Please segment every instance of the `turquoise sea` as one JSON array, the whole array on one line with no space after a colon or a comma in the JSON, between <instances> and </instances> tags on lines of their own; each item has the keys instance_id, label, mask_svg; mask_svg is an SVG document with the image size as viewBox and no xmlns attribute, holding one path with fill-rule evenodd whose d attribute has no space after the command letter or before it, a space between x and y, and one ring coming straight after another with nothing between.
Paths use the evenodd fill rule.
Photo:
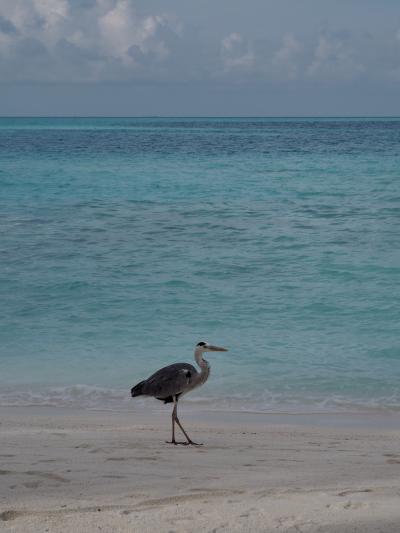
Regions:
<instances>
[{"instance_id":1,"label":"turquoise sea","mask_svg":"<svg viewBox=\"0 0 400 533\"><path fill-rule=\"evenodd\" d=\"M130 387L160 367L176 361L192 361L193 346L202 339L230 348L229 353L208 355L213 369L208 383L184 401L216 409L302 410L400 409L400 119L128 118L1 118L0 127L0 405L66 405L109 408L131 408Z\"/></svg>"}]
</instances>

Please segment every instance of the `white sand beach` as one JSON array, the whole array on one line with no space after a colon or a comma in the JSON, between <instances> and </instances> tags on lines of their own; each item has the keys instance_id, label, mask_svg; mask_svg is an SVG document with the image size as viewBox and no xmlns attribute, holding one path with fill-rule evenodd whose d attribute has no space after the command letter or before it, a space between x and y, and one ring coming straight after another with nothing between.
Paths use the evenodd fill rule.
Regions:
<instances>
[{"instance_id":1,"label":"white sand beach","mask_svg":"<svg viewBox=\"0 0 400 533\"><path fill-rule=\"evenodd\" d=\"M169 409L126 413L58 410L43 408L7 408L0 411L0 531L13 533L150 532L329 532L396 532L400 531L400 418L396 415L292 415L258 415L242 413L190 412L182 409L181 419L191 436L205 445L196 447L165 444L170 435Z\"/></svg>"}]
</instances>

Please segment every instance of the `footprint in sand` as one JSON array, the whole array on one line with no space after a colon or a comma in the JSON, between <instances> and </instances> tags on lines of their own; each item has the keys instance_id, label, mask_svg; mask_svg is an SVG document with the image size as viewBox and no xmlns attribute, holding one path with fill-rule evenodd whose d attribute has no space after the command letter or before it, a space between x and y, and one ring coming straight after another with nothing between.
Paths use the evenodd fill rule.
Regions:
<instances>
[{"instance_id":1,"label":"footprint in sand","mask_svg":"<svg viewBox=\"0 0 400 533\"><path fill-rule=\"evenodd\" d=\"M110 457L105 460L110 461L125 461L133 459L136 459L133 457Z\"/></svg>"},{"instance_id":2,"label":"footprint in sand","mask_svg":"<svg viewBox=\"0 0 400 533\"><path fill-rule=\"evenodd\" d=\"M41 482L39 481L33 481L29 482L23 483L23 485L25 488L34 489L38 488L41 484Z\"/></svg>"},{"instance_id":3,"label":"footprint in sand","mask_svg":"<svg viewBox=\"0 0 400 533\"><path fill-rule=\"evenodd\" d=\"M56 481L64 483L66 483L70 482L70 480L58 474L56 474L51 472L33 471L26 471L25 474L35 476L41 477L49 480Z\"/></svg>"},{"instance_id":4,"label":"footprint in sand","mask_svg":"<svg viewBox=\"0 0 400 533\"><path fill-rule=\"evenodd\" d=\"M359 509L363 507L368 507L368 504L360 502L353 502L350 500L344 504L343 507L343 508L347 510L354 509Z\"/></svg>"},{"instance_id":5,"label":"footprint in sand","mask_svg":"<svg viewBox=\"0 0 400 533\"><path fill-rule=\"evenodd\" d=\"M3 521L8 521L13 520L24 513L21 513L21 512L13 510L7 510L0 513L0 520Z\"/></svg>"},{"instance_id":6,"label":"footprint in sand","mask_svg":"<svg viewBox=\"0 0 400 533\"><path fill-rule=\"evenodd\" d=\"M212 492L212 494L215 490L216 489L204 488L200 487L198 488L193 488L189 489L191 493L192 492L203 492L207 493L208 492Z\"/></svg>"},{"instance_id":7,"label":"footprint in sand","mask_svg":"<svg viewBox=\"0 0 400 533\"><path fill-rule=\"evenodd\" d=\"M108 449L100 448L94 448L96 449L89 450L88 454L89 453L109 453L109 450Z\"/></svg>"},{"instance_id":8,"label":"footprint in sand","mask_svg":"<svg viewBox=\"0 0 400 533\"><path fill-rule=\"evenodd\" d=\"M386 461L387 464L400 464L400 455L392 453L387 453L383 456L388 458Z\"/></svg>"},{"instance_id":9,"label":"footprint in sand","mask_svg":"<svg viewBox=\"0 0 400 533\"><path fill-rule=\"evenodd\" d=\"M342 497L350 494L363 493L368 493L373 492L373 490L369 488L365 488L367 489L349 490L343 491L337 494L337 495Z\"/></svg>"}]
</instances>

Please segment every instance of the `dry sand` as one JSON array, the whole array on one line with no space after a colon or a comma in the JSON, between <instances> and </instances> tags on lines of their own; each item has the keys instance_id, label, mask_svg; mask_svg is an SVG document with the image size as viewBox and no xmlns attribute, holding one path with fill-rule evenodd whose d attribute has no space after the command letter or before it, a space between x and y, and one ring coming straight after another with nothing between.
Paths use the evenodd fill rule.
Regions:
<instances>
[{"instance_id":1,"label":"dry sand","mask_svg":"<svg viewBox=\"0 0 400 533\"><path fill-rule=\"evenodd\" d=\"M55 410L43 408L9 408L0 410L0 532L76 533L151 532L318 532L322 533L373 532L400 532L400 421L399 415L366 417L356 416L278 416L181 412L181 420L191 436L205 444L200 447L188 447L165 444L170 428L169 410L118 414L107 412Z\"/></svg>"}]
</instances>

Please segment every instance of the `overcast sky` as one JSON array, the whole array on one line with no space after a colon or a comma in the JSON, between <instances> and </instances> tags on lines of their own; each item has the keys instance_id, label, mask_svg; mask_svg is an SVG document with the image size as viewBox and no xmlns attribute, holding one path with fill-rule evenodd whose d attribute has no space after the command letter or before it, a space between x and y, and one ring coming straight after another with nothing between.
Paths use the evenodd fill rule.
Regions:
<instances>
[{"instance_id":1,"label":"overcast sky","mask_svg":"<svg viewBox=\"0 0 400 533\"><path fill-rule=\"evenodd\" d=\"M309 115L400 115L400 0L0 0L0 115Z\"/></svg>"}]
</instances>

